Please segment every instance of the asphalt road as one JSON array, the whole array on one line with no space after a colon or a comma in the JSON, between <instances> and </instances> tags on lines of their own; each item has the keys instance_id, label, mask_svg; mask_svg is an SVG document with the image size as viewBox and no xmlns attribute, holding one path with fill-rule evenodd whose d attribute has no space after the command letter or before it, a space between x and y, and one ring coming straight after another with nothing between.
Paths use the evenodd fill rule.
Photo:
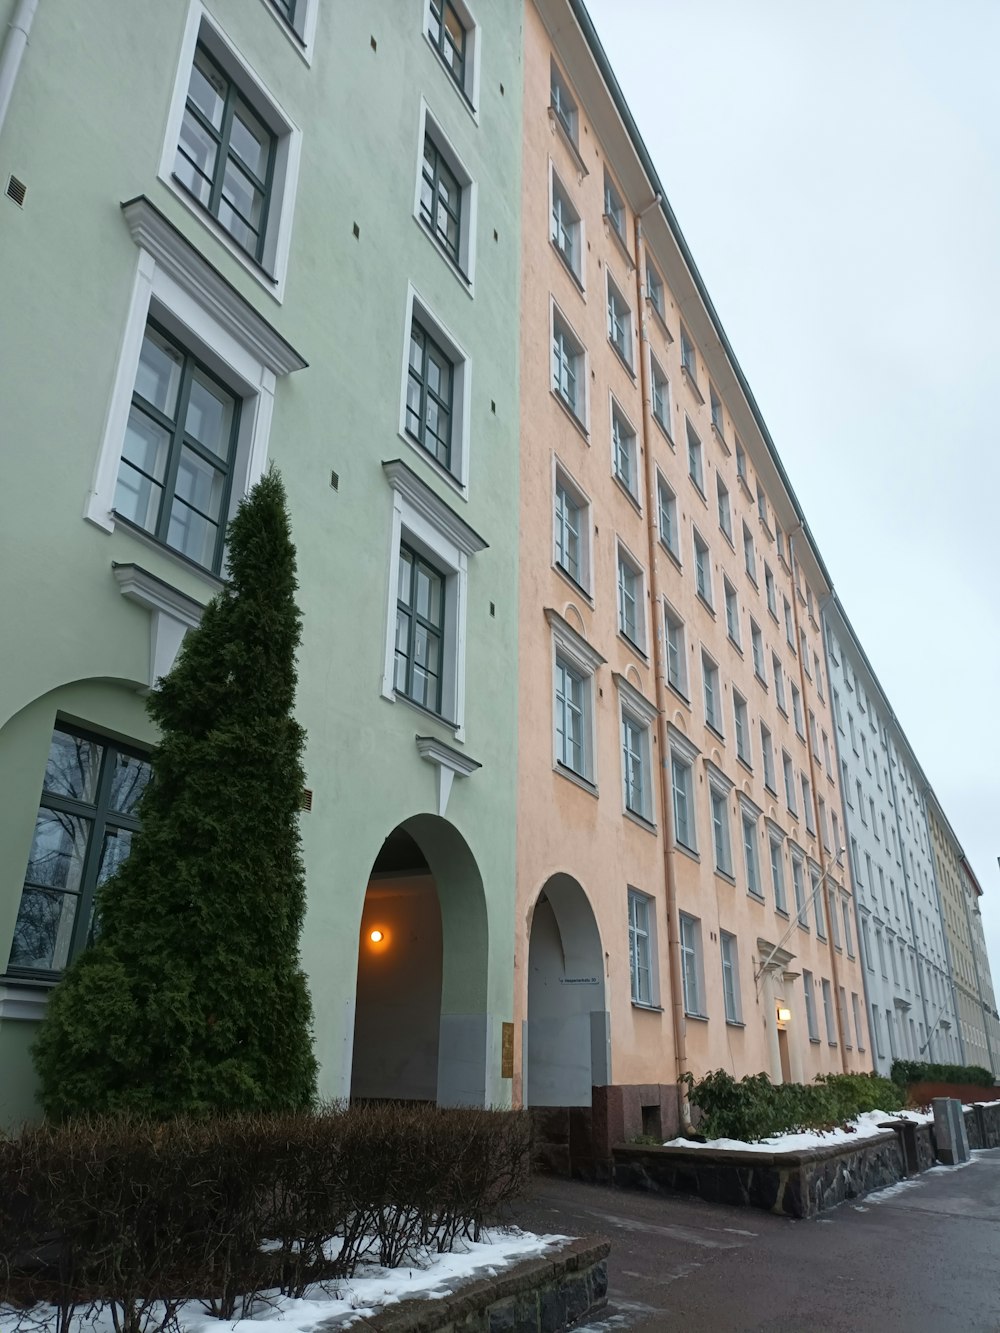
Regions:
<instances>
[{"instance_id":1,"label":"asphalt road","mask_svg":"<svg viewBox=\"0 0 1000 1333\"><path fill-rule=\"evenodd\" d=\"M686 1333L724 1333L729 1330L794 1333L823 1329L824 1333L969 1333L1000 1330L1000 1149L974 1153L972 1163L958 1168L936 1168L916 1179L840 1207L810 1221L792 1221L754 1210L709 1204L682 1196L655 1196L538 1177L527 1200L515 1212L518 1225L537 1232L606 1236L613 1242L609 1263L609 1308L601 1318L580 1326L587 1333L609 1333L613 1330L682 1330Z\"/></svg>"}]
</instances>

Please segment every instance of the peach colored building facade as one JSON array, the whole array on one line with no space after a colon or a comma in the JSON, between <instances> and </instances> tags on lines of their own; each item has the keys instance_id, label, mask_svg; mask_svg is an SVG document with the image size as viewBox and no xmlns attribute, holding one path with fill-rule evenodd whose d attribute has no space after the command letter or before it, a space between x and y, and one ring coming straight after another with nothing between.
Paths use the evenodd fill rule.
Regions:
<instances>
[{"instance_id":1,"label":"peach colored building facade","mask_svg":"<svg viewBox=\"0 0 1000 1333\"><path fill-rule=\"evenodd\" d=\"M807 1081L819 1072L871 1068L848 882L836 852L845 839L817 609L829 586L783 472L637 135L617 103L598 42L572 0L529 0L525 13L521 397L520 730L514 1101L531 1106L589 1106L592 1087L619 1089L617 1132L670 1132L678 1077L715 1068Z\"/></svg>"}]
</instances>

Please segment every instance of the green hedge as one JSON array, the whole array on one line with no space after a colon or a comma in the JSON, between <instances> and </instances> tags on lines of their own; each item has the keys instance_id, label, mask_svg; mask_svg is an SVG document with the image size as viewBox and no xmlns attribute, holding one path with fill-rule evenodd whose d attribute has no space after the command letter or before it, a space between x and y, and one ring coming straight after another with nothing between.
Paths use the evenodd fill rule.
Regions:
<instances>
[{"instance_id":1,"label":"green hedge","mask_svg":"<svg viewBox=\"0 0 1000 1333\"><path fill-rule=\"evenodd\" d=\"M779 1133L832 1129L867 1111L891 1111L903 1109L904 1099L899 1087L888 1079L870 1074L820 1075L813 1084L773 1084L766 1073L746 1076L738 1082L724 1070L715 1070L696 1082L691 1074L686 1075L691 1099L701 1113L697 1129L708 1138L728 1138L752 1143Z\"/></svg>"},{"instance_id":2,"label":"green hedge","mask_svg":"<svg viewBox=\"0 0 1000 1333\"><path fill-rule=\"evenodd\" d=\"M890 1077L894 1083L903 1088L915 1083L926 1082L971 1085L984 1088L993 1088L997 1082L992 1073L984 1067L941 1064L907 1060L895 1060L892 1066Z\"/></svg>"}]
</instances>

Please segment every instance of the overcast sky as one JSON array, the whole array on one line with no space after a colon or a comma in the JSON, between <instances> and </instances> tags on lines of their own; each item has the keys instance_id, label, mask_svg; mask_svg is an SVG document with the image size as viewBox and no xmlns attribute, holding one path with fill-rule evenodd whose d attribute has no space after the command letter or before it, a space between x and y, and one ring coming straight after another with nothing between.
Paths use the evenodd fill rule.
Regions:
<instances>
[{"instance_id":1,"label":"overcast sky","mask_svg":"<svg viewBox=\"0 0 1000 1333\"><path fill-rule=\"evenodd\" d=\"M996 985L1000 988L1000 671L1000 460L997 447L1000 287L1000 4L995 0L954 0L948 7L917 0L622 0L587 0L594 22L739 361L749 380L848 615L984 889L983 915Z\"/></svg>"}]
</instances>

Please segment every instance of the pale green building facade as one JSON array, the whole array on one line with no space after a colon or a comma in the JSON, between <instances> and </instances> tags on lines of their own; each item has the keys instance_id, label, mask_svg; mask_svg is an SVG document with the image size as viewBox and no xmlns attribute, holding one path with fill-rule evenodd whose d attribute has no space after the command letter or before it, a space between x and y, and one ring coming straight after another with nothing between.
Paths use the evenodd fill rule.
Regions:
<instances>
[{"instance_id":1,"label":"pale green building facade","mask_svg":"<svg viewBox=\"0 0 1000 1333\"><path fill-rule=\"evenodd\" d=\"M243 492L272 460L281 469L289 495L304 617L297 712L308 734L302 830L309 897L302 955L312 989L321 1093L486 1104L510 1102L502 1026L512 1020L517 661L518 388L521 15L510 0L393 0L365 7L320 0L172 0L123 7L117 0L0 0L10 98L0 135L0 254L5 272L0 351L4 473L0 518L0 1123L37 1115L29 1048L62 965L86 944L94 889L127 849L154 733L142 703L224 573L223 528Z\"/></svg>"}]
</instances>

